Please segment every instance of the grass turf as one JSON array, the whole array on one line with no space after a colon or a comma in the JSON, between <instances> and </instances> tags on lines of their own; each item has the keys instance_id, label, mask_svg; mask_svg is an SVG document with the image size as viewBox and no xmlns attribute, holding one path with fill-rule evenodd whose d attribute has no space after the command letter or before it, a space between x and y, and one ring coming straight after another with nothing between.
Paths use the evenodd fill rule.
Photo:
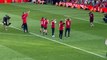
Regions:
<instances>
[{"instance_id":1,"label":"grass turf","mask_svg":"<svg viewBox=\"0 0 107 60\"><path fill-rule=\"evenodd\" d=\"M63 7L59 7L50 5L38 5L29 3L25 3L23 4L1 4L0 7L0 18L2 21L2 17L6 14L7 14L12 17L11 18L12 26L13 26L20 29L22 21L21 20L21 15L23 11L31 10L29 11L31 11L29 15L28 20L29 31L35 34L36 34L40 35L39 30L40 26L39 22L40 22L41 17L45 17L49 19L50 21L55 18L57 19L56 29L55 33L56 37L55 36L54 40L67 44L68 44L71 46L73 46L90 51L99 55L104 56L105 56L106 50L107 50L105 45L103 45L107 35L106 33L107 29L106 26L107 26L103 21L102 19L103 15L102 13L94 13L95 15L95 22L94 20L95 27L91 28L89 25L89 23L88 19L89 19L88 15L89 11L80 10L76 9L67 8ZM0 48L1 46L0 53L0 59L5 60L66 60L84 60L82 59L89 60L106 60L106 58L102 58L98 56L92 54L79 50L54 42L50 41L47 39L46 39L27 33L26 34L19 30L9 27L8 31L4 31L2 25L0 25ZM66 38L64 37L62 41L59 40L58 35L58 23L60 20L64 20L64 19L69 16L72 20L71 38ZM49 23L48 32L48 36L44 36L51 39L51 32L50 25Z\"/></svg>"}]
</instances>

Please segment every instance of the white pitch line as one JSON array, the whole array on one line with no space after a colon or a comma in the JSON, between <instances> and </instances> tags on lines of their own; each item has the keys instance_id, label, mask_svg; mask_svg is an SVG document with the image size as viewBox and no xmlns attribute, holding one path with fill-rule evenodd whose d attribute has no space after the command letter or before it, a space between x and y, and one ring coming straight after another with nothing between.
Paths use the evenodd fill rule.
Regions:
<instances>
[{"instance_id":1,"label":"white pitch line","mask_svg":"<svg viewBox=\"0 0 107 60\"><path fill-rule=\"evenodd\" d=\"M62 42L60 42L56 40L45 37L31 32L28 32L31 34L35 36L43 38L48 40L51 41L58 43L65 46L79 50L93 55L106 59L106 57L95 53L87 50L76 47ZM12 26L10 26L13 28L21 31L22 30L16 27Z\"/></svg>"},{"instance_id":2,"label":"white pitch line","mask_svg":"<svg viewBox=\"0 0 107 60\"><path fill-rule=\"evenodd\" d=\"M32 33L31 31L30 34L31 34L38 37L44 38L51 41L64 45L69 47L72 48L85 52L89 53L102 58L106 58L106 57L95 53L90 51L88 51L84 49L79 48L74 46L69 45L69 44L64 43L51 39L40 35ZM73 17L76 19L83 20L84 21L88 21L81 18L77 18ZM10 27L14 28L18 30L22 30L13 26ZM95 23L106 25L107 24L100 23L95 21ZM68 17L68 15L63 15L66 17Z\"/></svg>"}]
</instances>

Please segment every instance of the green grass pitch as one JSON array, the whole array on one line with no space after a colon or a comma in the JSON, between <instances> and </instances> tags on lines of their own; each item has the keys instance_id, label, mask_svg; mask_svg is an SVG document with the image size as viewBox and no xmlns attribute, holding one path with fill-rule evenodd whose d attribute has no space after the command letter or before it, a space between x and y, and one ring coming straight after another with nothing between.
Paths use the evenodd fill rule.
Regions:
<instances>
[{"instance_id":1,"label":"green grass pitch","mask_svg":"<svg viewBox=\"0 0 107 60\"><path fill-rule=\"evenodd\" d=\"M106 38L107 38L107 24L103 22L102 17L103 19L103 13L100 13L94 12L95 18L94 25L95 25L92 29L89 25L89 17L88 15L89 11L87 10L81 10L69 8L61 7L50 5L43 5L28 3L25 3L21 4L0 4L0 20L2 23L2 19L5 14L9 14L7 15L11 16L11 21L12 25L9 27L7 31L4 31L3 28L2 24L0 24L0 60L107 60L106 56L107 48L104 43ZM61 41L58 37L58 22L61 20L63 20L69 16L72 20L71 35L71 37L69 38L62 37L64 38ZM57 19L57 22L55 32L55 38L52 38L51 35L51 28L49 23L48 30L48 35L46 36L44 36L39 33L40 25L40 21L41 17L45 17L49 19L50 21L53 19ZM28 17L28 21L29 33L24 33L21 28L22 21L21 18L22 12L27 11L29 10L31 11Z\"/></svg>"}]
</instances>

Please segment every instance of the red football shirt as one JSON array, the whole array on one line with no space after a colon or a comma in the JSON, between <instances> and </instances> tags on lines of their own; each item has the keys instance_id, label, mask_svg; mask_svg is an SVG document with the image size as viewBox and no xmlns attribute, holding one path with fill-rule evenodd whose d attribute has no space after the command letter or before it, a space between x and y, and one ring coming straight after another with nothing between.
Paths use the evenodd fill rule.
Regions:
<instances>
[{"instance_id":1,"label":"red football shirt","mask_svg":"<svg viewBox=\"0 0 107 60\"><path fill-rule=\"evenodd\" d=\"M89 16L90 16L90 20L94 20L94 14L91 13Z\"/></svg>"},{"instance_id":2,"label":"red football shirt","mask_svg":"<svg viewBox=\"0 0 107 60\"><path fill-rule=\"evenodd\" d=\"M47 28L48 24L48 20L44 20L44 28Z\"/></svg>"},{"instance_id":3,"label":"red football shirt","mask_svg":"<svg viewBox=\"0 0 107 60\"><path fill-rule=\"evenodd\" d=\"M66 20L65 24L66 22L66 28L70 28L71 26L71 21L70 20Z\"/></svg>"},{"instance_id":4,"label":"red football shirt","mask_svg":"<svg viewBox=\"0 0 107 60\"><path fill-rule=\"evenodd\" d=\"M44 20L45 22L44 18L42 18L40 23L42 27L43 25L44 27Z\"/></svg>"},{"instance_id":5,"label":"red football shirt","mask_svg":"<svg viewBox=\"0 0 107 60\"><path fill-rule=\"evenodd\" d=\"M27 23L27 19L28 13L26 13L22 15L22 17L23 23Z\"/></svg>"},{"instance_id":6,"label":"red football shirt","mask_svg":"<svg viewBox=\"0 0 107 60\"><path fill-rule=\"evenodd\" d=\"M64 29L64 25L63 22L60 22L59 25L59 30L63 30Z\"/></svg>"},{"instance_id":7,"label":"red football shirt","mask_svg":"<svg viewBox=\"0 0 107 60\"><path fill-rule=\"evenodd\" d=\"M55 22L53 20L51 23L51 28L55 28Z\"/></svg>"}]
</instances>

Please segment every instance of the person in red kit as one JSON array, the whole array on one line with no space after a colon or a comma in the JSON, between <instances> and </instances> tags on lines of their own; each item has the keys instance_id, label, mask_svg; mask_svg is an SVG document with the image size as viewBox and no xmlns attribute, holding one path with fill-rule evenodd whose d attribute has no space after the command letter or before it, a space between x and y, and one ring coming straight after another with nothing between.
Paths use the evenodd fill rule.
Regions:
<instances>
[{"instance_id":1,"label":"person in red kit","mask_svg":"<svg viewBox=\"0 0 107 60\"><path fill-rule=\"evenodd\" d=\"M55 37L54 33L55 31L55 27L56 19L55 19L51 21L51 25L52 33L52 37Z\"/></svg>"},{"instance_id":2,"label":"person in red kit","mask_svg":"<svg viewBox=\"0 0 107 60\"><path fill-rule=\"evenodd\" d=\"M47 29L49 21L45 18L44 22L43 26L44 24L44 29L43 36L44 34L47 35Z\"/></svg>"},{"instance_id":3,"label":"person in red kit","mask_svg":"<svg viewBox=\"0 0 107 60\"><path fill-rule=\"evenodd\" d=\"M70 37L70 32L71 24L71 20L69 18L65 20L65 26L66 24L65 33L65 38L68 32L68 37Z\"/></svg>"},{"instance_id":4,"label":"person in red kit","mask_svg":"<svg viewBox=\"0 0 107 60\"><path fill-rule=\"evenodd\" d=\"M28 32L27 19L28 15L30 11L26 12L23 12L22 17L22 23L23 21L22 27L24 31L24 32Z\"/></svg>"},{"instance_id":5,"label":"person in red kit","mask_svg":"<svg viewBox=\"0 0 107 60\"><path fill-rule=\"evenodd\" d=\"M59 38L62 39L63 33L64 25L63 21L60 21L59 24Z\"/></svg>"},{"instance_id":6,"label":"person in red kit","mask_svg":"<svg viewBox=\"0 0 107 60\"><path fill-rule=\"evenodd\" d=\"M40 33L43 33L44 28L44 24L45 18L43 16L40 21L41 26L40 31Z\"/></svg>"},{"instance_id":7,"label":"person in red kit","mask_svg":"<svg viewBox=\"0 0 107 60\"><path fill-rule=\"evenodd\" d=\"M90 22L90 26L93 27L95 25L93 24L94 18L94 14L91 12L89 12Z\"/></svg>"}]
</instances>

